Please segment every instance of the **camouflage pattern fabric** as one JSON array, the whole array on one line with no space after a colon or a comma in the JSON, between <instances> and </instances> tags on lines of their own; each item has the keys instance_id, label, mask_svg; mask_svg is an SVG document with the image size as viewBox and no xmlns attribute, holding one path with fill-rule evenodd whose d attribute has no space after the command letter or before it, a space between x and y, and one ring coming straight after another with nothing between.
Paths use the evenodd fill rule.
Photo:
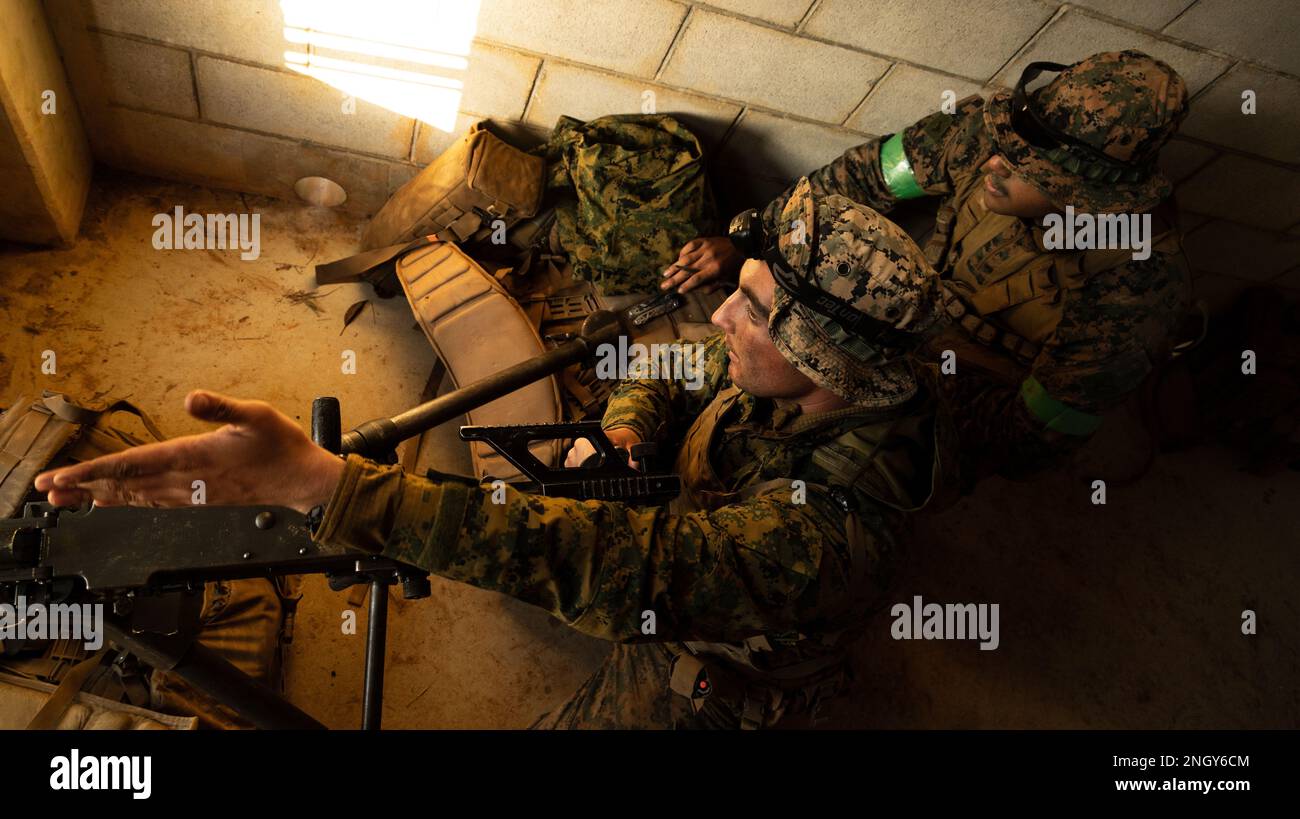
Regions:
<instances>
[{"instance_id":1,"label":"camouflage pattern fabric","mask_svg":"<svg viewBox=\"0 0 1300 819\"><path fill-rule=\"evenodd\" d=\"M691 391L681 379L623 381L612 397L604 426L630 426L667 443L684 430L688 437L727 400L708 449L715 479L727 490L741 490L778 479L810 477L806 501L797 504L789 490L764 492L724 505L677 515L665 507L635 508L616 502L579 501L530 495L505 487L505 503L492 503L492 487L456 477L419 477L351 455L315 537L323 546L381 553L449 578L508 595L540 607L582 633L621 643L738 642L761 636L773 643L764 666L774 671L838 649L829 635L853 631L880 605L902 549L905 516L896 503L923 503L925 498L873 497L871 487L888 485L896 491L930 482L934 446L879 447L890 454L890 480L865 480L847 488L856 509L852 533L843 506L814 484L813 455L854 430L892 428L904 420L926 420L926 405L913 403L884 410L855 407L805 417L796 404L738 394L726 376L726 347L721 334L711 337L698 353L707 367L704 388ZM654 725L676 724L657 698L668 683L662 674L663 659L638 648L619 651L570 706L555 712L553 722L583 723L578 717L619 701L607 687L632 678L652 687L636 707ZM853 563L851 537L865 541L866 562ZM642 634L643 611L656 612L656 634ZM688 489L698 488L704 475L682 474Z\"/></svg>"},{"instance_id":2,"label":"camouflage pattern fabric","mask_svg":"<svg viewBox=\"0 0 1300 819\"><path fill-rule=\"evenodd\" d=\"M1170 337L1186 309L1190 278L1177 253L1156 248L1148 259L1127 261L1090 276L1083 284L1060 294L1060 318L1029 368L1004 355L1023 377L1036 379L1052 398L1077 411L1096 414L1124 401L1166 355ZM954 113L931 114L902 131L903 148L917 182L928 196L941 197L940 207L956 213L982 208L978 185L966 184L987 160L1005 149L992 125L1001 122L1001 102L971 96L958 102ZM1053 461L1049 453L1075 449L1078 443L1047 429L1019 397L1019 386L991 379L969 367L958 366L958 374L938 379L945 392L960 391L963 401L944 396L962 433L961 448L989 453L993 461L985 470L1024 474ZM856 146L806 178L814 196L838 194L887 214L898 203L881 173L881 146L887 137ZM1003 232L985 244L953 243L935 263L941 278L949 282L957 269L969 270L983 282L1001 281L1010 257L1023 251L1063 256L1068 252L1043 250L1041 227L1028 220L1009 218ZM1181 83L1173 74L1160 94L1150 89L1159 64L1133 52L1097 56L1079 64L1090 71L1095 87L1078 84L1062 73L1055 81L1064 101L1066 91L1076 96L1091 87L1088 111L1106 99L1095 95L1115 88L1095 76L1099 66L1139 60L1145 91L1131 93L1144 101L1139 116L1165 116L1166 138L1180 119L1176 112ZM1113 200L1090 202L1108 210L1150 200L1132 189L1107 185L1116 194ZM763 209L766 230L777 230L793 186ZM1015 333L1016 309L982 317ZM1157 150L1164 139L1154 132L1142 140L1142 155ZM1101 136L1111 131L1098 125L1092 133L1098 147L1106 145ZM1116 134L1137 134L1132 123L1116 125ZM1153 176L1150 192L1163 191L1163 183ZM1054 178L1065 179L1065 173L1057 167ZM1041 99L1052 84L1037 92Z\"/></svg>"},{"instance_id":3,"label":"camouflage pattern fabric","mask_svg":"<svg viewBox=\"0 0 1300 819\"><path fill-rule=\"evenodd\" d=\"M1080 211L1098 213L1149 210L1170 194L1172 186L1155 165L1158 153L1188 114L1188 93L1183 79L1167 64L1136 51L1098 53L1071 66L1029 97L1040 120L1121 162L1142 166L1147 173L1133 181L1118 178L1121 170L1088 159L1065 148L1041 149L1030 145L1014 131L1011 121L1011 93L994 93L984 108L984 122L997 147L1019 173L1061 207L1069 203Z\"/></svg>"},{"instance_id":4,"label":"camouflage pattern fabric","mask_svg":"<svg viewBox=\"0 0 1300 819\"><path fill-rule=\"evenodd\" d=\"M790 264L814 284L890 328L909 333L925 333L942 317L937 276L906 232L870 208L834 194L814 197L807 177L798 181L782 212L778 249ZM916 394L917 384L905 359L906 349L890 349L869 342L847 331L832 319L793 300L784 288L776 287L768 330L779 351L798 369L819 385L859 405L880 407L898 404Z\"/></svg>"},{"instance_id":5,"label":"camouflage pattern fabric","mask_svg":"<svg viewBox=\"0 0 1300 819\"><path fill-rule=\"evenodd\" d=\"M547 143L536 150L548 160L547 190L564 194L556 209L556 237L571 264L575 277L595 283L607 296L657 291L662 270L677 258L680 247L693 238L716 232L716 208L705 173L699 140L676 119L665 115L612 115L584 122L565 116L560 118Z\"/></svg>"}]
</instances>

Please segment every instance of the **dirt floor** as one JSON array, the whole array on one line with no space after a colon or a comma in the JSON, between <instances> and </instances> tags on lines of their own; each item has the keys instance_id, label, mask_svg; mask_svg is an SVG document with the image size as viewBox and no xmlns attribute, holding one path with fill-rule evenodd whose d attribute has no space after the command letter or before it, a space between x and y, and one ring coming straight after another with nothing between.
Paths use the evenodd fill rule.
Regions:
<instances>
[{"instance_id":1,"label":"dirt floor","mask_svg":"<svg viewBox=\"0 0 1300 819\"><path fill-rule=\"evenodd\" d=\"M996 603L1000 606L1001 646L982 652L974 641L893 641L888 611L878 615L855 652L855 691L828 711L827 725L837 727L1053 728L1300 727L1300 556L1300 473L1261 478L1240 471L1236 454L1213 446L1161 457L1144 479L1126 487L1115 479L1139 467L1146 438L1131 416L1119 411L1076 465L1029 484L992 479L954 509L919 522L918 544L892 598L898 602ZM186 391L198 387L269 401L309 427L311 399L324 394L341 398L344 428L415 405L435 359L403 299L378 300L366 284L315 288L312 266L354 252L363 223L332 211L100 170L77 244L55 251L0 245L0 402L52 388L77 397L120 396L147 408L170 436L203 431L182 409ZM391 605L385 727L522 727L566 697L598 664L608 648L509 598L434 578L432 598ZM365 612L359 606L356 636L340 628L348 599L314 576L307 581L287 669L288 698L331 727L353 727L359 723ZM179 205L191 213L261 213L261 258L243 262L237 250L154 250L152 218ZM420 465L467 473L469 455L449 424L427 444ZM1091 504L1091 481L1110 478L1105 506ZM357 354L356 374L343 374L339 360L347 349ZM1258 634L1242 635L1242 611L1258 616ZM42 354L56 352L57 373L41 374ZM348 307L369 299L356 321L343 328Z\"/></svg>"}]
</instances>

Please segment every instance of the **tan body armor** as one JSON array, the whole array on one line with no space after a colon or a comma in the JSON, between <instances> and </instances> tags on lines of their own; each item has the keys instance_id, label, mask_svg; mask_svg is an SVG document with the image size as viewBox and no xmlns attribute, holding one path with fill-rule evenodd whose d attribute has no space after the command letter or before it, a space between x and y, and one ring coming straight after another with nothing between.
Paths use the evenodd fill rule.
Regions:
<instances>
[{"instance_id":1,"label":"tan body armor","mask_svg":"<svg viewBox=\"0 0 1300 819\"><path fill-rule=\"evenodd\" d=\"M502 227L509 228L521 219L534 216L540 206L543 190L544 159L520 151L496 136L487 121L479 121L465 135L395 193L371 221L363 240L363 249L369 250L407 242L422 236L436 235L440 240L463 242L488 236L494 228L493 222L500 220Z\"/></svg>"},{"instance_id":2,"label":"tan body armor","mask_svg":"<svg viewBox=\"0 0 1300 819\"><path fill-rule=\"evenodd\" d=\"M1016 386L1027 376L1032 363L1061 320L1066 291L1081 288L1094 275L1129 261L1133 251L1124 249L1054 251L1043 248L1037 235L1025 242L1019 217L991 213L983 204L981 174L975 172L958 179L951 205L943 206L936 217L935 230L924 247L928 261L943 274L945 306L955 330L926 345L932 350L962 347L961 358ZM1151 253L1178 253L1181 245L1171 217L1160 208L1152 216Z\"/></svg>"}]
</instances>

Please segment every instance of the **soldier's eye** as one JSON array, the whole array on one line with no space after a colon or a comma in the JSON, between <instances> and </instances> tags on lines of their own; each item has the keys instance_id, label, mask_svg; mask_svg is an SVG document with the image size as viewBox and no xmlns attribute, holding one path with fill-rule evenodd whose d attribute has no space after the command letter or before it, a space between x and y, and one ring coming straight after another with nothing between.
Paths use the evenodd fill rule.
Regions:
<instances>
[{"instance_id":1,"label":"soldier's eye","mask_svg":"<svg viewBox=\"0 0 1300 819\"><path fill-rule=\"evenodd\" d=\"M749 319L753 322L758 323L760 320L756 313L754 311L751 305L747 304L746 307L746 312Z\"/></svg>"}]
</instances>

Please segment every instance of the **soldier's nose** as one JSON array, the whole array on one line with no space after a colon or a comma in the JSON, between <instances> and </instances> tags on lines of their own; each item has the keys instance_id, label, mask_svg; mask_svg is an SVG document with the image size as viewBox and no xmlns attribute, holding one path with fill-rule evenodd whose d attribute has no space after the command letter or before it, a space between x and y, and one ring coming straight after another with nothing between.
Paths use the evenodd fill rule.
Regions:
<instances>
[{"instance_id":1,"label":"soldier's nose","mask_svg":"<svg viewBox=\"0 0 1300 819\"><path fill-rule=\"evenodd\" d=\"M1011 168L1004 158L1000 155L995 155L984 163L984 170L1002 177L1011 177Z\"/></svg>"}]
</instances>

